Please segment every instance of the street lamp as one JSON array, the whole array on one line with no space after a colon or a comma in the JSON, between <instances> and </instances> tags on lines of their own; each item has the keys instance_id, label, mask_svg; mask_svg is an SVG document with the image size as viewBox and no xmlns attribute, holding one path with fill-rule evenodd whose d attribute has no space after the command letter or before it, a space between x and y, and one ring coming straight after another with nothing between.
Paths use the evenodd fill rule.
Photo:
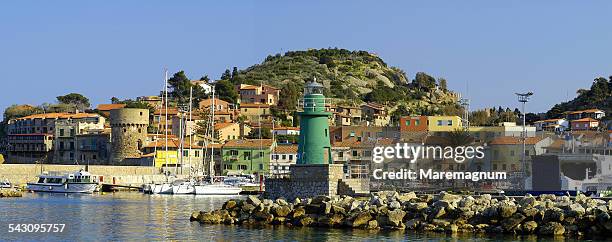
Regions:
<instances>
[{"instance_id":1,"label":"street lamp","mask_svg":"<svg viewBox=\"0 0 612 242\"><path fill-rule=\"evenodd\" d=\"M521 112L523 117L522 128L521 138L522 142L522 159L521 163L522 167L522 173L523 177L521 179L521 184L523 191L525 188L525 181L527 168L526 159L526 140L527 136L526 129L526 119L525 106L528 101L533 94L532 92L528 92L526 93L515 93L517 96L519 102L522 103L522 110Z\"/></svg>"}]
</instances>

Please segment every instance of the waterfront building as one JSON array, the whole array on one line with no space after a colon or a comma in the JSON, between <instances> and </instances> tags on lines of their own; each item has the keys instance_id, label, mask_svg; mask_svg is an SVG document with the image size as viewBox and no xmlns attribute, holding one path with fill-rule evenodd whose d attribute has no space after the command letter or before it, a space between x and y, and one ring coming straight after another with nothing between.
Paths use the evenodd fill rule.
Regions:
<instances>
[{"instance_id":1,"label":"waterfront building","mask_svg":"<svg viewBox=\"0 0 612 242\"><path fill-rule=\"evenodd\" d=\"M240 124L236 123L215 123L214 127L215 137L215 141L220 143L224 143L229 140L232 140L239 139L243 138L243 133L241 133L241 129ZM248 130L250 133L250 128L246 127Z\"/></svg>"},{"instance_id":2,"label":"waterfront building","mask_svg":"<svg viewBox=\"0 0 612 242\"><path fill-rule=\"evenodd\" d=\"M298 127L275 127L273 131L273 134L276 135L299 135L300 133L300 128Z\"/></svg>"},{"instance_id":3,"label":"waterfront building","mask_svg":"<svg viewBox=\"0 0 612 242\"><path fill-rule=\"evenodd\" d=\"M522 164L522 147L523 143L520 137L497 137L487 144L485 151L485 161L487 164L488 170L493 171L520 172ZM553 139L549 137L544 138L540 137L528 137L525 141L525 161L527 165L526 171L529 175L531 167L532 156L544 154L547 147L553 144Z\"/></svg>"},{"instance_id":4,"label":"waterfront building","mask_svg":"<svg viewBox=\"0 0 612 242\"><path fill-rule=\"evenodd\" d=\"M424 131L428 131L428 120L427 116L403 116L405 117L400 117L400 122L399 126L401 132L411 132Z\"/></svg>"},{"instance_id":5,"label":"waterfront building","mask_svg":"<svg viewBox=\"0 0 612 242\"><path fill-rule=\"evenodd\" d=\"M218 112L229 112L231 109L231 104L228 102L220 99L216 99L214 100L215 104L215 114L216 116ZM200 109L211 110L211 106L213 105L213 99L208 98L210 99L204 99L200 101L198 105Z\"/></svg>"},{"instance_id":6,"label":"waterfront building","mask_svg":"<svg viewBox=\"0 0 612 242\"><path fill-rule=\"evenodd\" d=\"M592 130L597 129L599 125L599 121L595 119L588 117L584 118L578 119L571 121L571 129L574 130Z\"/></svg>"},{"instance_id":7,"label":"waterfront building","mask_svg":"<svg viewBox=\"0 0 612 242\"><path fill-rule=\"evenodd\" d=\"M271 122L272 118L270 109L270 105L266 104L256 104L246 103L244 104L240 104L240 116L244 116L248 122L256 124L262 122Z\"/></svg>"},{"instance_id":8,"label":"waterfront building","mask_svg":"<svg viewBox=\"0 0 612 242\"><path fill-rule=\"evenodd\" d=\"M389 116L385 106L380 104L374 103L368 103L361 105L361 109L364 119L368 122L368 126L385 126L389 125L390 121L390 116Z\"/></svg>"},{"instance_id":9,"label":"waterfront building","mask_svg":"<svg viewBox=\"0 0 612 242\"><path fill-rule=\"evenodd\" d=\"M489 142L494 139L498 137L504 137L508 136L513 137L520 137L523 131L523 127L513 122L503 122L496 126L469 126L468 131L477 143L484 142ZM536 134L536 127L532 126L525 126L526 137L534 137Z\"/></svg>"},{"instance_id":10,"label":"waterfront building","mask_svg":"<svg viewBox=\"0 0 612 242\"><path fill-rule=\"evenodd\" d=\"M54 146L54 163L61 164L74 164L83 161L92 161L96 164L106 163L108 159L108 152L107 148L109 135L108 132L104 135L104 125L105 119L97 114L91 117L76 119L66 119L55 121ZM89 144L84 146L87 150L82 150L80 144ZM96 150L93 150L91 144L95 142ZM97 141L104 143L97 145ZM95 161L91 158L95 157Z\"/></svg>"},{"instance_id":11,"label":"waterfront building","mask_svg":"<svg viewBox=\"0 0 612 242\"><path fill-rule=\"evenodd\" d=\"M585 118L600 119L604 117L605 116L605 112L601 110L597 109L585 109L587 110L569 111L563 113L567 117L565 118L571 121Z\"/></svg>"},{"instance_id":12,"label":"waterfront building","mask_svg":"<svg viewBox=\"0 0 612 242\"><path fill-rule=\"evenodd\" d=\"M462 125L461 118L457 116L427 116L427 128L429 132L451 132L457 130L462 129Z\"/></svg>"},{"instance_id":13,"label":"waterfront building","mask_svg":"<svg viewBox=\"0 0 612 242\"><path fill-rule=\"evenodd\" d=\"M275 144L271 139L239 139L235 140L228 140L222 147L222 175L235 174L268 174L270 166L270 155Z\"/></svg>"},{"instance_id":14,"label":"waterfront building","mask_svg":"<svg viewBox=\"0 0 612 242\"><path fill-rule=\"evenodd\" d=\"M348 123L348 126L353 125L360 125L362 121L362 111L360 107L348 106L340 105L336 108L336 112L342 116L342 117L348 119L342 122Z\"/></svg>"},{"instance_id":15,"label":"waterfront building","mask_svg":"<svg viewBox=\"0 0 612 242\"><path fill-rule=\"evenodd\" d=\"M291 165L295 165L297 161L297 152L298 148L297 145L287 144L281 145L280 144L274 147L271 155L270 168L270 174L274 176L282 176L290 174L289 168Z\"/></svg>"},{"instance_id":16,"label":"waterfront building","mask_svg":"<svg viewBox=\"0 0 612 242\"><path fill-rule=\"evenodd\" d=\"M98 129L102 129L104 124L104 117L97 114L83 113L47 113L43 114L37 114L10 120L7 123L7 154L6 161L12 163L33 163L43 159L47 162L53 161L53 151L58 144L54 142L56 131L56 124L67 121L77 123L79 130L93 128Z\"/></svg>"},{"instance_id":17,"label":"waterfront building","mask_svg":"<svg viewBox=\"0 0 612 242\"><path fill-rule=\"evenodd\" d=\"M346 141L362 141L375 140L383 138L392 139L398 139L401 137L399 127L392 127L370 126L338 126L334 127L331 127L331 143Z\"/></svg>"},{"instance_id":18,"label":"waterfront building","mask_svg":"<svg viewBox=\"0 0 612 242\"><path fill-rule=\"evenodd\" d=\"M238 102L241 104L263 104L275 106L278 104L278 99L280 95L280 89L267 85L255 85L241 84L236 87L240 97Z\"/></svg>"},{"instance_id":19,"label":"waterfront building","mask_svg":"<svg viewBox=\"0 0 612 242\"><path fill-rule=\"evenodd\" d=\"M168 118L167 122L166 119L166 109L164 108L157 108L154 110L154 114L151 118L151 122L150 120L151 125L157 129L159 133L164 134L167 126L168 132L168 134L175 134L173 133L172 132L172 122L174 118L174 117L178 115L179 111L177 108L169 107L168 108L167 112Z\"/></svg>"},{"instance_id":20,"label":"waterfront building","mask_svg":"<svg viewBox=\"0 0 612 242\"><path fill-rule=\"evenodd\" d=\"M543 131L558 132L562 132L569 128L569 121L563 118L559 118L557 119L550 119L535 121L534 124L536 131Z\"/></svg>"}]
</instances>

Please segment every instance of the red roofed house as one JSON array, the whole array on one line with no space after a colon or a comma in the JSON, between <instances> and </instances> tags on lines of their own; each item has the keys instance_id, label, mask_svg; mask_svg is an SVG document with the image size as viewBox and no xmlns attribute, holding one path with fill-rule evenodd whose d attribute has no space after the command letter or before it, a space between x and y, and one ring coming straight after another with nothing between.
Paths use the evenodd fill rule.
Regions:
<instances>
[{"instance_id":1,"label":"red roofed house","mask_svg":"<svg viewBox=\"0 0 612 242\"><path fill-rule=\"evenodd\" d=\"M589 117L585 118L583 118L571 121L571 129L574 130L588 130L597 129L597 128L599 125L599 121Z\"/></svg>"}]
</instances>

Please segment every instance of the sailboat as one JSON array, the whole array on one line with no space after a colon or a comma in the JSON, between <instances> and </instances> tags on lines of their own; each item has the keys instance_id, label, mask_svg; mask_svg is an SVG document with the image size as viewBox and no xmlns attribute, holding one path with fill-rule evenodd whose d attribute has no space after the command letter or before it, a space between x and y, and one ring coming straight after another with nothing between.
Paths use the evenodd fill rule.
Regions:
<instances>
[{"instance_id":1,"label":"sailboat","mask_svg":"<svg viewBox=\"0 0 612 242\"><path fill-rule=\"evenodd\" d=\"M166 169L168 166L168 158L169 160L168 153L168 92L167 88L168 84L168 73L165 69L164 88L164 96L162 102L162 107L165 108L165 119L164 123L165 127L164 129L165 139L165 161ZM166 178L166 182L157 184L151 184L143 188L143 191L152 193L153 194L172 194L173 190L172 184L169 182L168 173L164 172ZM155 152L154 160L157 155L157 152ZM161 112L160 114L160 122L161 120ZM155 164L155 160L153 163Z\"/></svg>"},{"instance_id":2,"label":"sailboat","mask_svg":"<svg viewBox=\"0 0 612 242\"><path fill-rule=\"evenodd\" d=\"M210 181L207 183L202 182L198 184L194 185L195 193L197 195L237 195L242 192L242 188L222 183L216 183L214 180L214 146L211 146L211 154L209 164L209 173ZM214 138L214 125L215 101L215 88L212 88L212 98L210 123L211 131L211 140L215 139Z\"/></svg>"},{"instance_id":3,"label":"sailboat","mask_svg":"<svg viewBox=\"0 0 612 242\"><path fill-rule=\"evenodd\" d=\"M180 195L181 194L195 194L195 184L192 180L191 172L190 171L188 180L176 180L172 185L172 194ZM182 121L183 117L181 116L179 126L180 146L180 150L179 154L181 154L180 158L181 160L181 174L183 167L183 158L184 136L186 132L186 126L187 128L186 122ZM192 92L193 88L190 88L189 109L189 122L192 118ZM191 142L191 135L190 133L189 151L187 152L191 153L192 149ZM191 169L191 154L188 155L189 162L189 166Z\"/></svg>"}]
</instances>

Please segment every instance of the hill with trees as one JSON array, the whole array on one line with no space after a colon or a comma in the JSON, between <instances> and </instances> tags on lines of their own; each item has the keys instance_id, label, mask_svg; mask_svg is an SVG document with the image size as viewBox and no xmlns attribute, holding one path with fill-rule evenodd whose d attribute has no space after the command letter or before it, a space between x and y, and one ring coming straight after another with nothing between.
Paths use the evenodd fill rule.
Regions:
<instances>
[{"instance_id":1,"label":"hill with trees","mask_svg":"<svg viewBox=\"0 0 612 242\"><path fill-rule=\"evenodd\" d=\"M591 109L594 108L605 111L607 115L606 119L610 119L610 114L612 114L612 75L608 79L601 77L595 78L590 88L591 89L579 89L577 92L578 96L572 100L554 105L546 114L547 118L557 118L562 116L563 112L567 111Z\"/></svg>"},{"instance_id":2,"label":"hill with trees","mask_svg":"<svg viewBox=\"0 0 612 242\"><path fill-rule=\"evenodd\" d=\"M254 65L243 70L239 70L235 67L224 72L221 77L222 81L234 84L267 84L281 89L283 94L279 101L281 107L290 110L294 109L295 105L306 80L316 79L324 85L327 97L336 98L335 103L356 105L366 102L375 102L387 105L392 113L398 111L397 116L404 113L429 115L430 114L460 114L460 108L457 104L457 95L451 91L447 89L447 81L442 78L437 79L423 72L418 72L412 80L408 80L404 71L396 67L390 66L377 55L364 51L353 51L335 48L327 49L311 49L304 51L290 51L283 54L268 55L262 63Z\"/></svg>"}]
</instances>

